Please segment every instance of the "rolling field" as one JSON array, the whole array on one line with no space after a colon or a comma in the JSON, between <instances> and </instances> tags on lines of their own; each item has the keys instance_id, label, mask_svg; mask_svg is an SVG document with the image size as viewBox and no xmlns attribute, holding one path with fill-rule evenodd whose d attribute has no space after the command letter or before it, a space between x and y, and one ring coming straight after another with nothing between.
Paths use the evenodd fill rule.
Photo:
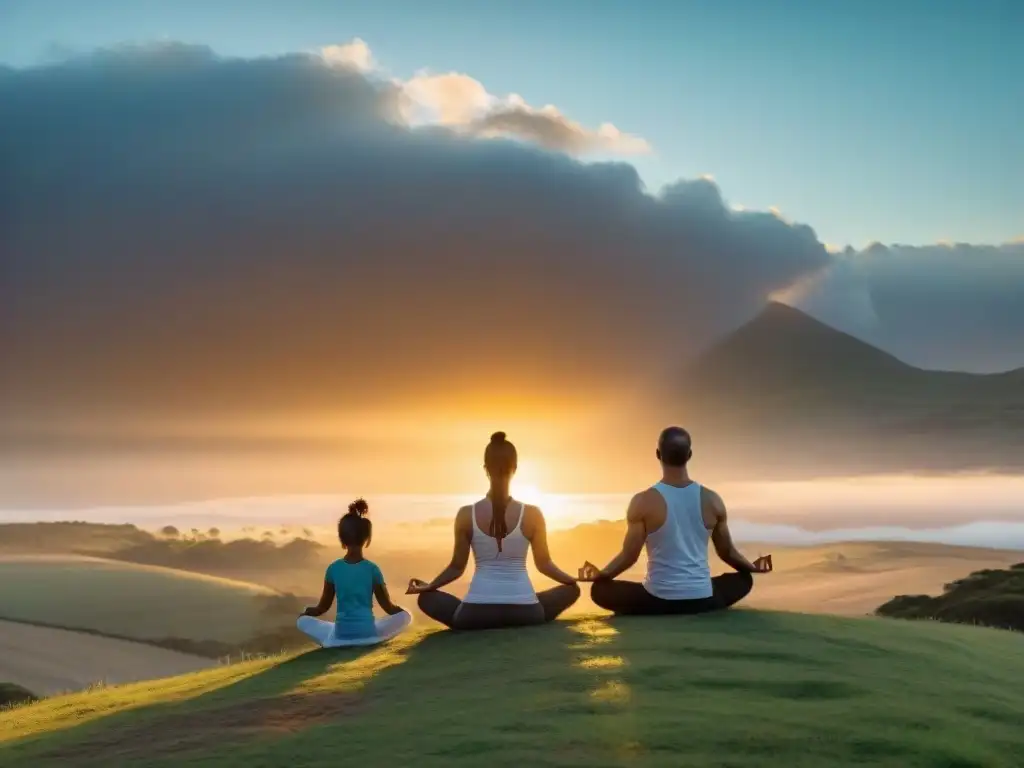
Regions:
<instances>
[{"instance_id":1,"label":"rolling field","mask_svg":"<svg viewBox=\"0 0 1024 768\"><path fill-rule=\"evenodd\" d=\"M314 652L242 663L175 678L54 698L0 713L0 766L222 766L231 767L364 765L469 766L723 766L782 765L793 768L858 765L898 768L1019 768L1024 740L1019 718L1024 708L1024 639L1019 634L960 626L740 610L712 616L609 620L590 617L536 628L480 633L415 632L377 649Z\"/></svg>"},{"instance_id":2,"label":"rolling field","mask_svg":"<svg viewBox=\"0 0 1024 768\"><path fill-rule=\"evenodd\" d=\"M981 569L1004 568L1024 560L1024 552L912 542L845 542L804 548L750 547L752 552L773 551L777 570L768 577L759 579L746 605L767 609L843 615L867 615L898 594L940 594L944 585Z\"/></svg>"},{"instance_id":3,"label":"rolling field","mask_svg":"<svg viewBox=\"0 0 1024 768\"><path fill-rule=\"evenodd\" d=\"M125 683L181 674L214 666L216 661L148 645L75 632L0 621L0 680L8 681L27 689L37 696L46 696L83 689L98 683L109 684Z\"/></svg>"},{"instance_id":4,"label":"rolling field","mask_svg":"<svg viewBox=\"0 0 1024 768\"><path fill-rule=\"evenodd\" d=\"M133 639L153 640L173 637L197 640L242 641L261 630L265 623L255 597L272 591L251 584L168 569L87 557L41 556L0 556L0 619L43 624L72 629L82 629Z\"/></svg>"}]
</instances>

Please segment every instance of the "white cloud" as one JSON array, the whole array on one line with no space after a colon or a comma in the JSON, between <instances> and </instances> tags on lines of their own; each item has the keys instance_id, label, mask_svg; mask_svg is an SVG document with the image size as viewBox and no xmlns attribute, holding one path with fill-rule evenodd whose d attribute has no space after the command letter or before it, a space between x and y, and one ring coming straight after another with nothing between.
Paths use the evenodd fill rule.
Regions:
<instances>
[{"instance_id":1,"label":"white cloud","mask_svg":"<svg viewBox=\"0 0 1024 768\"><path fill-rule=\"evenodd\" d=\"M518 94L494 95L479 81L467 74L458 72L434 73L423 69L407 80L395 79L392 83L401 90L403 116L410 126L439 125L465 135L483 138L513 138L536 144L545 148L576 155L595 153L630 155L650 153L653 149L644 138L624 132L610 122L601 123L596 129L590 129L571 119L553 105L534 107ZM366 73L377 69L370 47L357 37L349 43L324 47L320 53L327 62Z\"/></svg>"},{"instance_id":2,"label":"white cloud","mask_svg":"<svg viewBox=\"0 0 1024 768\"><path fill-rule=\"evenodd\" d=\"M320 53L324 60L330 64L350 68L360 72L369 72L377 68L369 45L360 38L355 38L349 42L339 45L331 45L321 48Z\"/></svg>"},{"instance_id":3,"label":"white cloud","mask_svg":"<svg viewBox=\"0 0 1024 768\"><path fill-rule=\"evenodd\" d=\"M536 109L514 95L466 126L467 132L480 137L510 136L527 140L548 148L573 154L600 152L619 154L644 154L652 151L649 143L640 137L624 133L611 123L602 123L596 131L588 129L567 117L551 104Z\"/></svg>"},{"instance_id":4,"label":"white cloud","mask_svg":"<svg viewBox=\"0 0 1024 768\"><path fill-rule=\"evenodd\" d=\"M454 72L435 74L420 72L409 80L398 82L407 100L405 105L407 118L411 124L429 123L455 127L471 124L494 107L497 101L479 81L467 75Z\"/></svg>"}]
</instances>

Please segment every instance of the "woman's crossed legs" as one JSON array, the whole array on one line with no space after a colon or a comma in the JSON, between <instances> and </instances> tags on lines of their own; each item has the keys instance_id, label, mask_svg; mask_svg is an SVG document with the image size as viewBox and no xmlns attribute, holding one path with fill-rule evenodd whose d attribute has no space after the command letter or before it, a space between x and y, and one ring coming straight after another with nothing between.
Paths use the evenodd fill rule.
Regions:
<instances>
[{"instance_id":1,"label":"woman's crossed legs","mask_svg":"<svg viewBox=\"0 0 1024 768\"><path fill-rule=\"evenodd\" d=\"M423 613L450 628L458 630L475 630L536 625L552 621L577 601L580 595L580 590L577 584L559 586L537 593L538 602L533 604L500 604L466 603L445 592L435 591L420 594L418 604Z\"/></svg>"}]
</instances>

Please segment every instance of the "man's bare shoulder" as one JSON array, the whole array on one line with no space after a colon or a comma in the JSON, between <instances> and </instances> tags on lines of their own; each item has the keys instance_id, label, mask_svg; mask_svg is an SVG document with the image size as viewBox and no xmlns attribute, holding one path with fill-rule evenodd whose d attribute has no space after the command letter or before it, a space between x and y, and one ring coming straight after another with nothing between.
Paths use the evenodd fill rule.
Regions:
<instances>
[{"instance_id":1,"label":"man's bare shoulder","mask_svg":"<svg viewBox=\"0 0 1024 768\"><path fill-rule=\"evenodd\" d=\"M634 495L632 503L649 506L651 505L655 505L663 498L659 492L653 487L650 487Z\"/></svg>"},{"instance_id":2,"label":"man's bare shoulder","mask_svg":"<svg viewBox=\"0 0 1024 768\"><path fill-rule=\"evenodd\" d=\"M634 495L632 498L629 506L628 517L632 519L643 519L653 511L657 510L659 506L664 503L661 494L652 487L644 490Z\"/></svg>"},{"instance_id":3,"label":"man's bare shoulder","mask_svg":"<svg viewBox=\"0 0 1024 768\"><path fill-rule=\"evenodd\" d=\"M703 510L711 511L720 514L725 512L725 504L721 496L714 490L706 486L701 486L701 502Z\"/></svg>"}]
</instances>

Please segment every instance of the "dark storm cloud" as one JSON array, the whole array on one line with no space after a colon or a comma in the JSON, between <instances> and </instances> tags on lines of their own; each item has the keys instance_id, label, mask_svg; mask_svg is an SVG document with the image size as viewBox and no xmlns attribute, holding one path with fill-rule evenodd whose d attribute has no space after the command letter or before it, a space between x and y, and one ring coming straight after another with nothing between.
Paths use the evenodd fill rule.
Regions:
<instances>
[{"instance_id":1,"label":"dark storm cloud","mask_svg":"<svg viewBox=\"0 0 1024 768\"><path fill-rule=\"evenodd\" d=\"M402 87L314 55L227 61L200 47L165 45L118 49L48 67L0 71L0 350L0 410L9 414L123 411L167 415L194 409L354 408L371 401L426 400L468 390L589 393L659 376L719 333L754 315L768 296L802 282L807 303L831 285L847 298L845 316L869 306L875 323L854 330L912 359L974 354L986 338L993 358L1021 351L1020 248L888 249L886 253L830 257L811 229L766 213L732 211L711 180L681 181L655 196L646 193L629 164L585 163L528 144L468 137L464 129L406 127ZM489 127L526 138L531 132L504 124Z\"/></svg>"},{"instance_id":2,"label":"dark storm cloud","mask_svg":"<svg viewBox=\"0 0 1024 768\"><path fill-rule=\"evenodd\" d=\"M373 396L425 395L487 385L514 392L521 387L572 387L583 393L642 377L758 309L765 296L824 265L828 256L810 228L788 224L770 214L730 212L710 180L682 182L658 197L647 195L631 165L583 163L519 143L467 138L440 128L410 129L401 125L400 88L306 54L249 61L219 59L206 49L171 45L120 49L49 67L4 72L0 78L4 211L2 304L0 308L4 401L9 410L23 405L172 410L177 407L356 406Z\"/></svg>"},{"instance_id":3,"label":"dark storm cloud","mask_svg":"<svg viewBox=\"0 0 1024 768\"><path fill-rule=\"evenodd\" d=\"M861 252L850 250L836 257L834 265L793 292L796 303L825 321L883 347L911 363L930 368L990 372L1024 366L1024 242L997 246L958 244L918 247L873 245Z\"/></svg>"}]
</instances>

